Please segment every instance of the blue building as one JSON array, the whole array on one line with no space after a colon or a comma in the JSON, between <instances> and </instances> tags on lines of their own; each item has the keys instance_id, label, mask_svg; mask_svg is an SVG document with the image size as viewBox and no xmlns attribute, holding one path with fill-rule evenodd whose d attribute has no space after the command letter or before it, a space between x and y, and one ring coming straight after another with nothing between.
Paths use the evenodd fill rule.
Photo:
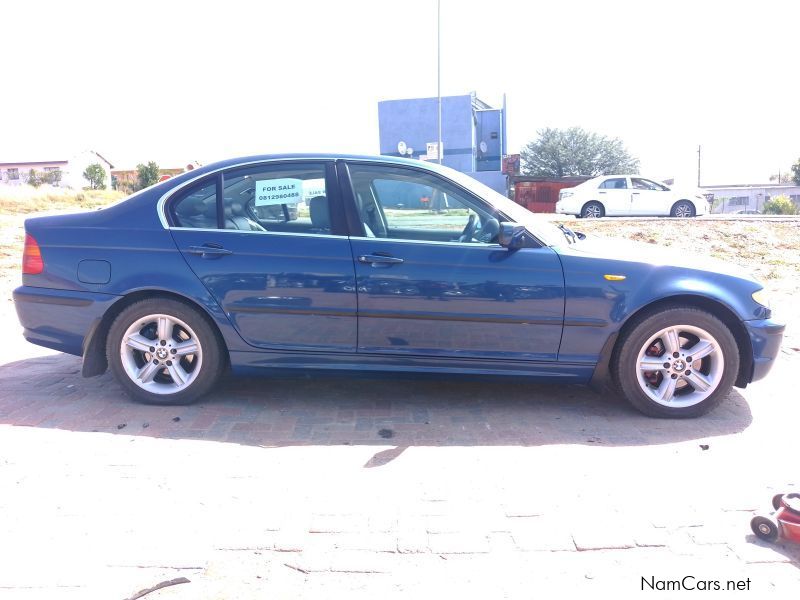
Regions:
<instances>
[{"instance_id":1,"label":"blue building","mask_svg":"<svg viewBox=\"0 0 800 600\"><path fill-rule=\"evenodd\" d=\"M481 100L473 92L467 95L442 97L442 128L443 164L470 175L501 193L506 194L506 177L501 172L502 157L506 154L506 108L493 108ZM438 100L434 98L389 100L378 103L380 154L391 156L408 156L425 160L437 160L436 147L438 136Z\"/></svg>"}]
</instances>

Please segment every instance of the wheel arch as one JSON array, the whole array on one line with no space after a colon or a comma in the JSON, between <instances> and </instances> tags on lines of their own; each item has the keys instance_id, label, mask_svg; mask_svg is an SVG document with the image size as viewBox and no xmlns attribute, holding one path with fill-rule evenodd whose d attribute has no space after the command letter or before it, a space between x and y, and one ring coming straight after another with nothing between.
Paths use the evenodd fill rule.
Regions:
<instances>
[{"instance_id":1,"label":"wheel arch","mask_svg":"<svg viewBox=\"0 0 800 600\"><path fill-rule=\"evenodd\" d=\"M669 308L680 306L687 306L704 310L721 320L732 333L740 352L739 370L734 385L741 388L746 387L751 378L753 366L753 352L750 338L742 322L728 306L716 299L692 294L676 294L655 300L642 306L627 316L622 325L606 340L590 383L595 389L601 389L612 379L610 366L619 351L619 341L631 327L637 317Z\"/></svg>"},{"instance_id":2,"label":"wheel arch","mask_svg":"<svg viewBox=\"0 0 800 600\"><path fill-rule=\"evenodd\" d=\"M174 300L198 311L212 328L222 351L227 367L229 367L230 357L228 346L222 332L212 316L204 306L192 299L177 293L161 289L140 289L126 294L113 304L99 320L88 335L84 344L83 354L82 373L83 377L91 377L103 374L108 368L106 352L106 341L112 323L121 312L134 303L146 299L161 298Z\"/></svg>"}]
</instances>

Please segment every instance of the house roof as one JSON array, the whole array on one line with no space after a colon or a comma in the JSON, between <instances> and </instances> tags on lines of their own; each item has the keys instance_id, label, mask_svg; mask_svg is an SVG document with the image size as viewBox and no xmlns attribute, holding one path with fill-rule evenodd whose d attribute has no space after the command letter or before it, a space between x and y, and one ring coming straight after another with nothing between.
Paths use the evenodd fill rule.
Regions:
<instances>
[{"instance_id":1,"label":"house roof","mask_svg":"<svg viewBox=\"0 0 800 600\"><path fill-rule=\"evenodd\" d=\"M92 150L88 151L94 154L100 158L102 160L108 165L109 169L113 169L114 165L103 156L97 152Z\"/></svg>"},{"instance_id":2,"label":"house roof","mask_svg":"<svg viewBox=\"0 0 800 600\"><path fill-rule=\"evenodd\" d=\"M65 165L69 164L69 160L64 160L44 161L39 160L35 161L22 161L0 162L0 167L17 166L34 166L58 164ZM108 165L109 169L113 169L114 165L101 154L93 150L85 150L86 153L95 155L102 161ZM84 153L82 152L78 154Z\"/></svg>"},{"instance_id":3,"label":"house roof","mask_svg":"<svg viewBox=\"0 0 800 600\"><path fill-rule=\"evenodd\" d=\"M0 167L17 166L28 166L45 165L62 164L66 164L69 162L65 160L57 160L53 161L26 161L4 162L0 162Z\"/></svg>"}]
</instances>

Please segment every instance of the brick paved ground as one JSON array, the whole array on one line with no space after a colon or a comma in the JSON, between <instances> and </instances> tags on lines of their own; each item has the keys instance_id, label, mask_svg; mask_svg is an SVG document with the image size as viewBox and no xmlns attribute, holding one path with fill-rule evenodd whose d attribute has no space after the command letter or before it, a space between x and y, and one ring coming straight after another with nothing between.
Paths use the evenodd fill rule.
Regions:
<instances>
[{"instance_id":1,"label":"brick paved ground","mask_svg":"<svg viewBox=\"0 0 800 600\"><path fill-rule=\"evenodd\" d=\"M748 529L753 510L767 507L772 494L797 483L796 435L800 412L792 376L800 365L796 354L786 354L770 380L733 394L719 410L698 421L667 421L644 418L620 403L581 388L489 381L310 378L225 381L207 400L193 407L157 408L132 404L108 375L88 380L79 377L79 359L39 350L21 341L11 320L2 319L13 342L0 349L0 599L123 598L161 581L185 576L191 582L151 593L147 598L342 598L433 597L530 598L585 594L641 597L641 578L749 579L752 592L787 597L800 591L800 546L758 544Z\"/></svg>"}]
</instances>

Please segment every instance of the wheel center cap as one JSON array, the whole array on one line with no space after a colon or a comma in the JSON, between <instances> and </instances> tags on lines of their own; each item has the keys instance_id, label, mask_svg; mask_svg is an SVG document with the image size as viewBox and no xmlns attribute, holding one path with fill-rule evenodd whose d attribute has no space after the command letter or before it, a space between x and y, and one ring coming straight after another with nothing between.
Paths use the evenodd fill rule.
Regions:
<instances>
[{"instance_id":1,"label":"wheel center cap","mask_svg":"<svg viewBox=\"0 0 800 600\"><path fill-rule=\"evenodd\" d=\"M155 353L158 359L164 360L168 357L168 353L167 349L163 348L158 348Z\"/></svg>"},{"instance_id":2,"label":"wheel center cap","mask_svg":"<svg viewBox=\"0 0 800 600\"><path fill-rule=\"evenodd\" d=\"M682 359L678 359L673 362L673 370L679 372L683 371L686 367L686 363Z\"/></svg>"}]
</instances>

